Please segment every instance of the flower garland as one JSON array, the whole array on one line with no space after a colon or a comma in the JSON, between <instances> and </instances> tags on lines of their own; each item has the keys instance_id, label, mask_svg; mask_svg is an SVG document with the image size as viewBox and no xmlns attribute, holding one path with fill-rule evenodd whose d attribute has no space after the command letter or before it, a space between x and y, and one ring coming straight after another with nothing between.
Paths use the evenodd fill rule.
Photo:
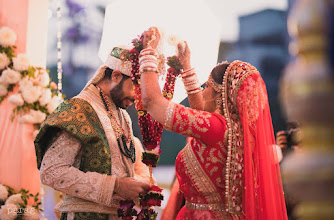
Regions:
<instances>
[{"instance_id":1,"label":"flower garland","mask_svg":"<svg viewBox=\"0 0 334 220\"><path fill-rule=\"evenodd\" d=\"M13 219L18 220L22 219L31 220L39 219L43 214L39 212L44 212L40 207L41 203L39 197L39 193L35 194L36 195L30 194L28 190L22 189L18 192L12 188L8 186L0 184L0 219ZM33 205L28 205L28 201L33 201ZM44 219L46 218L41 218Z\"/></svg>"},{"instance_id":2,"label":"flower garland","mask_svg":"<svg viewBox=\"0 0 334 220\"><path fill-rule=\"evenodd\" d=\"M142 97L140 85L139 62L139 55L143 47L143 36L140 36L132 41L134 47L130 52L130 58L132 66L132 73L131 77L135 88L135 106L138 112L138 118L144 145L146 150L142 155L142 162L148 166L150 171L151 186L147 194L143 196L140 196L140 202L142 209L138 214L133 211L133 201L123 201L118 211L118 216L124 219L130 219L129 216L137 216L137 219L146 220L156 219L157 213L150 207L155 206L161 206L161 201L163 200L162 189L154 184L153 186L152 167L156 167L157 163L159 160L161 151L159 145L161 141L161 137L163 130L163 125L157 121L152 119L150 114L148 114L142 103ZM179 75L182 68L177 57L175 56L167 58L167 63L170 67L167 71L166 81L163 90L163 95L166 99L171 100L174 92L176 77Z\"/></svg>"},{"instance_id":3,"label":"flower garland","mask_svg":"<svg viewBox=\"0 0 334 220\"><path fill-rule=\"evenodd\" d=\"M118 217L120 217L124 220L132 220L132 216L137 216L137 212L134 208L135 204L132 200L123 200L121 201L120 202L120 207L117 211L118 215Z\"/></svg>"},{"instance_id":4,"label":"flower garland","mask_svg":"<svg viewBox=\"0 0 334 220\"><path fill-rule=\"evenodd\" d=\"M0 30L0 103L9 96L8 101L9 102L17 107L13 109L12 120L17 116L20 116L19 121L21 123L30 123L34 125L36 129L33 135L36 135L41 124L44 121L48 114L52 113L61 101L63 101L63 96L58 94L57 86L54 82L50 82L49 71L43 68L31 66L25 54L19 54L15 56L15 48L16 35L14 31L7 27L2 27ZM14 89L17 85L19 91L15 92ZM22 116L21 112L24 113Z\"/></svg>"}]
</instances>

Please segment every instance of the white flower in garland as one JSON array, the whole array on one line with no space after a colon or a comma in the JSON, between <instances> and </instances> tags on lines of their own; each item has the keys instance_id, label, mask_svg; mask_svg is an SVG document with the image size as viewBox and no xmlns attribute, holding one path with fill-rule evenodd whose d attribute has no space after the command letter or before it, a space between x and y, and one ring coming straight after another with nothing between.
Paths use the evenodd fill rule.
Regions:
<instances>
[{"instance_id":1,"label":"white flower in garland","mask_svg":"<svg viewBox=\"0 0 334 220\"><path fill-rule=\"evenodd\" d=\"M24 212L23 220L39 220L39 213L36 209L31 206L27 206L25 209L25 214Z\"/></svg>"},{"instance_id":2,"label":"white flower in garland","mask_svg":"<svg viewBox=\"0 0 334 220\"><path fill-rule=\"evenodd\" d=\"M0 97L3 96L4 96L8 93L7 86L8 85L0 84Z\"/></svg>"},{"instance_id":3,"label":"white flower in garland","mask_svg":"<svg viewBox=\"0 0 334 220\"><path fill-rule=\"evenodd\" d=\"M39 86L31 86L33 87L29 87L23 90L22 93L23 99L29 104L31 104L39 100L39 99L42 94L42 88Z\"/></svg>"},{"instance_id":4,"label":"white flower in garland","mask_svg":"<svg viewBox=\"0 0 334 220\"><path fill-rule=\"evenodd\" d=\"M25 76L21 81L20 79L19 86L20 91L24 91L32 87L33 85L32 81L30 80L28 76Z\"/></svg>"},{"instance_id":5,"label":"white flower in garland","mask_svg":"<svg viewBox=\"0 0 334 220\"><path fill-rule=\"evenodd\" d=\"M8 197L8 192L6 188L6 187L1 184L0 185L0 201L5 201Z\"/></svg>"},{"instance_id":6,"label":"white flower in garland","mask_svg":"<svg viewBox=\"0 0 334 220\"><path fill-rule=\"evenodd\" d=\"M19 194L15 194L13 195L12 195L7 199L5 203L6 205L11 204L17 205L21 203L23 204L24 202L21 197L23 195Z\"/></svg>"},{"instance_id":7,"label":"white flower in garland","mask_svg":"<svg viewBox=\"0 0 334 220\"><path fill-rule=\"evenodd\" d=\"M14 45L17 38L16 33L11 29L7 27L2 27L0 30L0 45L3 45L1 46L6 47Z\"/></svg>"},{"instance_id":8,"label":"white flower in garland","mask_svg":"<svg viewBox=\"0 0 334 220\"><path fill-rule=\"evenodd\" d=\"M10 64L10 60L6 54L4 53L0 53L0 69L4 69L6 67Z\"/></svg>"},{"instance_id":9,"label":"white flower in garland","mask_svg":"<svg viewBox=\"0 0 334 220\"><path fill-rule=\"evenodd\" d=\"M47 88L43 90L42 95L39 100L41 106L47 105L51 100L52 94L51 90Z\"/></svg>"},{"instance_id":10,"label":"white flower in garland","mask_svg":"<svg viewBox=\"0 0 334 220\"><path fill-rule=\"evenodd\" d=\"M16 211L18 210L18 206L13 204L8 204L1 206L0 213L0 219L3 220L13 220L17 218L17 213Z\"/></svg>"},{"instance_id":11,"label":"white flower in garland","mask_svg":"<svg viewBox=\"0 0 334 220\"><path fill-rule=\"evenodd\" d=\"M5 69L7 70L4 70L2 74L4 78L8 84L13 84L18 83L21 78L21 76L20 72L13 70L9 68Z\"/></svg>"},{"instance_id":12,"label":"white flower in garland","mask_svg":"<svg viewBox=\"0 0 334 220\"><path fill-rule=\"evenodd\" d=\"M22 106L24 103L24 101L21 94L19 93L15 94L14 94L9 97L8 102L12 103L14 105L18 106Z\"/></svg>"},{"instance_id":13,"label":"white flower in garland","mask_svg":"<svg viewBox=\"0 0 334 220\"><path fill-rule=\"evenodd\" d=\"M13 59L13 63L14 69L20 71L24 71L28 69L29 65L29 61L26 55L24 54L18 54L18 56L14 58Z\"/></svg>"},{"instance_id":14,"label":"white flower in garland","mask_svg":"<svg viewBox=\"0 0 334 220\"><path fill-rule=\"evenodd\" d=\"M48 102L47 108L49 113L52 113L57 107L61 102L62 100L60 97L56 96L54 96L51 100L49 104Z\"/></svg>"}]
</instances>

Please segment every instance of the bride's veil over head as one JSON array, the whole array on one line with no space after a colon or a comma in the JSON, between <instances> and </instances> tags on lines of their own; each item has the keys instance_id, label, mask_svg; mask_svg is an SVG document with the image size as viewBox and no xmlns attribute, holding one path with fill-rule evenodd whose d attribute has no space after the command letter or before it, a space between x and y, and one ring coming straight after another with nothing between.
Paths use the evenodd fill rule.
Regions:
<instances>
[{"instance_id":1,"label":"bride's veil over head","mask_svg":"<svg viewBox=\"0 0 334 220\"><path fill-rule=\"evenodd\" d=\"M278 160L277 158L275 141L266 87L260 74L255 67L248 63L236 60L229 65L224 73L222 98L223 104L223 113L228 125L228 154L226 170L224 172L225 180L227 185L225 195L226 204L229 212L237 214L245 213L246 219L266 220L287 219L286 209L285 205ZM235 181L240 176L244 177L241 182ZM237 200L240 196L243 200Z\"/></svg>"}]
</instances>

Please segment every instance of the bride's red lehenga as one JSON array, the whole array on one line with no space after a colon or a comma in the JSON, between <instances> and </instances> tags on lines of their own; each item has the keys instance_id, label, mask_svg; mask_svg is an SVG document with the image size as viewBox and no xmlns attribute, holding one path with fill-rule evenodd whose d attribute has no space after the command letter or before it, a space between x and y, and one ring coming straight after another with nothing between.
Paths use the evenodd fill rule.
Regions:
<instances>
[{"instance_id":1,"label":"bride's red lehenga","mask_svg":"<svg viewBox=\"0 0 334 220\"><path fill-rule=\"evenodd\" d=\"M187 204L179 212L176 219L239 219L270 220L287 219L279 166L276 154L275 142L267 94L265 85L258 71L250 64L240 61L234 61L228 67L224 75L222 96L223 110L221 114L195 110L176 104L170 103L166 116L166 129L188 136L187 145L178 155L176 159L176 171L179 184L179 189L183 194ZM176 210L165 210L164 215L169 215L166 211L171 212Z\"/></svg>"}]
</instances>

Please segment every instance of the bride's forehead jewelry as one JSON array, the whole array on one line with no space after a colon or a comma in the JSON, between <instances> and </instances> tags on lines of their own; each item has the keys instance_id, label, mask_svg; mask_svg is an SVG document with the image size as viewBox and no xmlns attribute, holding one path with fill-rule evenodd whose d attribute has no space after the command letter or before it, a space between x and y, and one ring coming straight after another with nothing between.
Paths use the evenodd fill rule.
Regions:
<instances>
[{"instance_id":1,"label":"bride's forehead jewelry","mask_svg":"<svg viewBox=\"0 0 334 220\"><path fill-rule=\"evenodd\" d=\"M212 87L217 93L221 93L223 89L223 88L222 84L220 84L214 81L214 78L213 80L211 73L206 83L206 85Z\"/></svg>"}]
</instances>

